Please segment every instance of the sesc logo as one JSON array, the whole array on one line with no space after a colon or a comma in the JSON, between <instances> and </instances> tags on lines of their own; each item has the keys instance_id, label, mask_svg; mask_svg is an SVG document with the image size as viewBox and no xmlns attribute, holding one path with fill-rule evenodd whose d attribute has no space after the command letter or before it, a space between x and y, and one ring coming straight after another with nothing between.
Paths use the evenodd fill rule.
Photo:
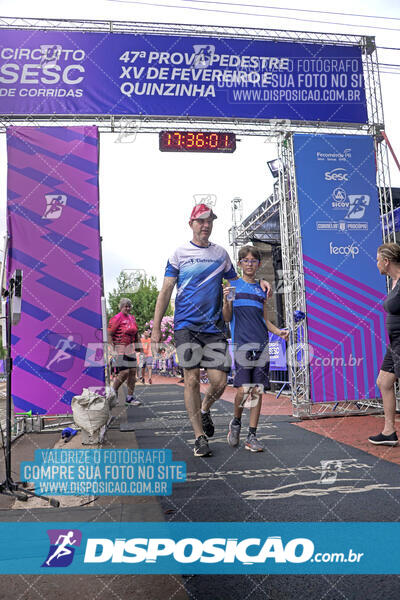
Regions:
<instances>
[{"instance_id":1,"label":"sesc logo","mask_svg":"<svg viewBox=\"0 0 400 600\"><path fill-rule=\"evenodd\" d=\"M358 253L359 255L359 247L357 246L353 243L351 245L345 246L334 246L332 242L330 242L329 246L329 250L331 255L336 255L341 254L339 255L351 256L353 260Z\"/></svg>"},{"instance_id":2,"label":"sesc logo","mask_svg":"<svg viewBox=\"0 0 400 600\"><path fill-rule=\"evenodd\" d=\"M134 538L130 539L120 538L115 539L93 538L88 539L84 559L84 563L104 563L110 561L114 563L156 563L160 557L162 562L167 556L181 564L202 563L233 563L237 561L246 564L266 563L267 559L271 559L278 563L305 563L314 555L314 543L309 538L294 538L284 544L280 536L270 536L266 538L248 538L240 540L229 538L212 538L201 540L193 537L176 540L168 538Z\"/></svg>"},{"instance_id":3,"label":"sesc logo","mask_svg":"<svg viewBox=\"0 0 400 600\"><path fill-rule=\"evenodd\" d=\"M325 172L325 180L328 181L348 181L348 175L347 171L343 168L337 168L330 171Z\"/></svg>"}]
</instances>

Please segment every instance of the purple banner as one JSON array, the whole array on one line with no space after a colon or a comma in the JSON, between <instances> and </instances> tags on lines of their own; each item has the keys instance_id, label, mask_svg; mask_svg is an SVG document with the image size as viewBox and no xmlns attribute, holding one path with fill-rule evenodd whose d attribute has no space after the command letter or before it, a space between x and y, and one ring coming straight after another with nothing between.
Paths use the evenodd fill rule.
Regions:
<instances>
[{"instance_id":1,"label":"purple banner","mask_svg":"<svg viewBox=\"0 0 400 600\"><path fill-rule=\"evenodd\" d=\"M281 371L287 371L286 352L286 342L280 337L270 332L269 333L269 344L270 366L270 370Z\"/></svg>"},{"instance_id":2,"label":"purple banner","mask_svg":"<svg viewBox=\"0 0 400 600\"><path fill-rule=\"evenodd\" d=\"M75 31L9 30L2 29L0 41L0 114L34 114L135 115L262 119L288 119L298 121L364 123L368 121L361 47L288 41L178 35L160 35Z\"/></svg>"},{"instance_id":3,"label":"purple banner","mask_svg":"<svg viewBox=\"0 0 400 600\"><path fill-rule=\"evenodd\" d=\"M21 322L12 331L12 351L14 362L12 376L12 395L16 410L30 411L35 414L62 414L70 412L71 399L85 388L104 388L104 367L101 328L101 270L99 224L98 165L98 133L96 127L12 127L7 130L8 172L8 233L10 237L8 260L8 276L17 268L23 271Z\"/></svg>"},{"instance_id":4,"label":"purple banner","mask_svg":"<svg viewBox=\"0 0 400 600\"><path fill-rule=\"evenodd\" d=\"M369 135L299 135L294 136L297 187L301 228L306 295L308 336L310 347L310 369L311 397L313 402L372 399L381 396L375 383L387 344L382 303L385 296L385 279L376 268L376 250L382 242L373 140Z\"/></svg>"}]
</instances>

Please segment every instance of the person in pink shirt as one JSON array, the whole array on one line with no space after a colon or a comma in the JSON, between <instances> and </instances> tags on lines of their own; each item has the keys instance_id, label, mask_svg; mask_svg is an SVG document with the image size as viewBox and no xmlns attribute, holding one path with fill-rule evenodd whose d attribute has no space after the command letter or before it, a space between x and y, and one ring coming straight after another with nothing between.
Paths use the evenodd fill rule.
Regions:
<instances>
[{"instance_id":1,"label":"person in pink shirt","mask_svg":"<svg viewBox=\"0 0 400 600\"><path fill-rule=\"evenodd\" d=\"M128 394L126 400L126 405L137 406L142 404L134 394L136 379L136 359L135 342L137 342L138 333L138 329L135 317L130 314L132 307L131 301L127 298L121 298L119 304L120 312L110 319L108 326L108 341L115 366L116 376L112 383L112 387L116 394L121 385L126 382L128 390Z\"/></svg>"}]
</instances>

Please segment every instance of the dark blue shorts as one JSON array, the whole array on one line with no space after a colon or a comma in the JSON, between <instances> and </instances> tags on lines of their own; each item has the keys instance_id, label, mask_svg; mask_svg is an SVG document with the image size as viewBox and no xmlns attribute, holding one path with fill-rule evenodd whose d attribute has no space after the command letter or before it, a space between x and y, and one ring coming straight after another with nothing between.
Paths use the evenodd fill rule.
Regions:
<instances>
[{"instance_id":1,"label":"dark blue shorts","mask_svg":"<svg viewBox=\"0 0 400 600\"><path fill-rule=\"evenodd\" d=\"M247 360L246 366L241 365L235 358L235 366L234 387L241 387L245 384L260 384L264 386L264 392L270 389L269 376L269 362L259 365L261 352L249 351L246 356ZM250 363L255 362L254 366Z\"/></svg>"},{"instance_id":2,"label":"dark blue shorts","mask_svg":"<svg viewBox=\"0 0 400 600\"><path fill-rule=\"evenodd\" d=\"M203 368L219 370L228 373L230 370L230 357L227 340L223 333L206 333L185 329L175 330L174 336L176 348L178 356L179 366L185 369Z\"/></svg>"}]
</instances>

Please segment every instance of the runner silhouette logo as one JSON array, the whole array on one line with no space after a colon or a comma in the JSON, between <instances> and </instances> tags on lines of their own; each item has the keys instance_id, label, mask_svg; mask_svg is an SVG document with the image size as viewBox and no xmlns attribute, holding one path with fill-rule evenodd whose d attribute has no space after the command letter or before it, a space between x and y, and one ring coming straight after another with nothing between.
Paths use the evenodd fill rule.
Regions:
<instances>
[{"instance_id":1,"label":"runner silhouette logo","mask_svg":"<svg viewBox=\"0 0 400 600\"><path fill-rule=\"evenodd\" d=\"M65 372L71 369L73 365L74 358L77 354L79 350L79 342L82 340L76 335L69 335L66 337L62 337L58 334L53 333L49 333L46 339L49 345L49 357L45 368L56 372Z\"/></svg>"},{"instance_id":2,"label":"runner silhouette logo","mask_svg":"<svg viewBox=\"0 0 400 600\"><path fill-rule=\"evenodd\" d=\"M215 51L215 45L204 44L206 45L200 44L202 45L193 45L194 52L193 69L203 69L211 66L213 62L213 58Z\"/></svg>"},{"instance_id":3,"label":"runner silhouette logo","mask_svg":"<svg viewBox=\"0 0 400 600\"><path fill-rule=\"evenodd\" d=\"M349 195L348 198L350 204L348 212L345 217L345 219L359 219L363 218L366 210L370 203L370 196L363 194L358 195Z\"/></svg>"},{"instance_id":4,"label":"runner silhouette logo","mask_svg":"<svg viewBox=\"0 0 400 600\"><path fill-rule=\"evenodd\" d=\"M50 219L55 220L60 218L62 214L63 209L67 202L67 196L63 194L45 194L45 198L46 204L44 212L41 219Z\"/></svg>"},{"instance_id":5,"label":"runner silhouette logo","mask_svg":"<svg viewBox=\"0 0 400 600\"><path fill-rule=\"evenodd\" d=\"M46 530L50 541L50 546L47 557L41 566L54 568L67 567L72 563L74 556L75 548L80 546L82 538L82 534L80 530L70 529L54 529L50 530Z\"/></svg>"}]
</instances>

